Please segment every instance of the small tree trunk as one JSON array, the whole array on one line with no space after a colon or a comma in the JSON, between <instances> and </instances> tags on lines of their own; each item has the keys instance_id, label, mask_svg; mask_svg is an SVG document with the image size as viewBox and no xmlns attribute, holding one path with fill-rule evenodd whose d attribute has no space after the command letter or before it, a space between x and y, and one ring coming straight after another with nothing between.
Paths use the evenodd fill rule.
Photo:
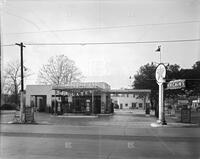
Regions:
<instances>
[{"instance_id":1,"label":"small tree trunk","mask_svg":"<svg viewBox=\"0 0 200 159\"><path fill-rule=\"evenodd\" d=\"M15 104L19 105L17 104L19 104L18 101L18 89L16 81L14 85L15 89L14 93L15 97Z\"/></svg>"}]
</instances>

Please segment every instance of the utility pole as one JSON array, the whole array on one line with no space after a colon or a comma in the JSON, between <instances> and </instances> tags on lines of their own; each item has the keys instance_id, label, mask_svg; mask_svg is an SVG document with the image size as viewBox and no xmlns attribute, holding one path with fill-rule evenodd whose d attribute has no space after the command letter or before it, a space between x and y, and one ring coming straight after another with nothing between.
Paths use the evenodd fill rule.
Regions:
<instances>
[{"instance_id":1,"label":"utility pole","mask_svg":"<svg viewBox=\"0 0 200 159\"><path fill-rule=\"evenodd\" d=\"M20 121L23 122L24 120L23 116L24 102L23 103L24 95L24 81L23 77L24 79L23 70L23 49L25 46L22 42L20 43L18 43L14 44L20 46L21 60L21 90L20 95L21 93L20 100Z\"/></svg>"}]
</instances>

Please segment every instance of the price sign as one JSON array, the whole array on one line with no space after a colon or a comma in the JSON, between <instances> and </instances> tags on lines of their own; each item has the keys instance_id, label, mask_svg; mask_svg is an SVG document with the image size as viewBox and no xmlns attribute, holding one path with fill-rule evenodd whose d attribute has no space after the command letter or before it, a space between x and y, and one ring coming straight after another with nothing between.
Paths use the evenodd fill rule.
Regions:
<instances>
[{"instance_id":1,"label":"price sign","mask_svg":"<svg viewBox=\"0 0 200 159\"><path fill-rule=\"evenodd\" d=\"M167 85L167 89L180 89L185 87L185 80L172 80L174 81L170 81Z\"/></svg>"},{"instance_id":2,"label":"price sign","mask_svg":"<svg viewBox=\"0 0 200 159\"><path fill-rule=\"evenodd\" d=\"M191 121L191 111L192 110L185 108L181 110L181 122L186 123L190 123Z\"/></svg>"},{"instance_id":3,"label":"price sign","mask_svg":"<svg viewBox=\"0 0 200 159\"><path fill-rule=\"evenodd\" d=\"M34 114L33 107L25 107L25 122L30 123L34 122Z\"/></svg>"}]
</instances>

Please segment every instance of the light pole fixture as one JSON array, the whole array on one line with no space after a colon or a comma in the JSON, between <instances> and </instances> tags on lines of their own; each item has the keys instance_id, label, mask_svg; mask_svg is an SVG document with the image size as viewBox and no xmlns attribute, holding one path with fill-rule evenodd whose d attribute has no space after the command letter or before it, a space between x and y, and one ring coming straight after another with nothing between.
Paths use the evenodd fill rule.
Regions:
<instances>
[{"instance_id":1,"label":"light pole fixture","mask_svg":"<svg viewBox=\"0 0 200 159\"><path fill-rule=\"evenodd\" d=\"M160 64L161 62L161 45L159 45L157 49L155 51L160 53Z\"/></svg>"}]
</instances>

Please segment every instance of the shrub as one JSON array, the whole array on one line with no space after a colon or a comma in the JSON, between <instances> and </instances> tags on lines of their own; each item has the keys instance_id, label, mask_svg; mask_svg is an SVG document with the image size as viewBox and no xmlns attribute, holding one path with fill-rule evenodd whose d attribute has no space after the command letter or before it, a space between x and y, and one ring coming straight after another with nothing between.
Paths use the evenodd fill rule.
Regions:
<instances>
[{"instance_id":1,"label":"shrub","mask_svg":"<svg viewBox=\"0 0 200 159\"><path fill-rule=\"evenodd\" d=\"M0 108L0 110L19 110L19 106L14 103L5 103L7 104L3 104Z\"/></svg>"}]
</instances>

